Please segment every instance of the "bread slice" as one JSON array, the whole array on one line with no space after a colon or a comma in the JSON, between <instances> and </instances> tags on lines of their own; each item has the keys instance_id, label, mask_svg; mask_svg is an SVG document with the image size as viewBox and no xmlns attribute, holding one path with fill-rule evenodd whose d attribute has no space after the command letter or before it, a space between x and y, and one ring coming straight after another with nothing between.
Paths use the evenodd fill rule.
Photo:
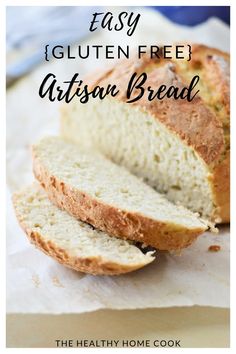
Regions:
<instances>
[{"instance_id":1,"label":"bread slice","mask_svg":"<svg viewBox=\"0 0 236 354\"><path fill-rule=\"evenodd\" d=\"M96 230L91 226L81 221L77 220L51 203L48 198L44 190L36 184L26 188L20 192L15 194L13 198L16 214L20 224L25 231L30 241L38 248L48 255L54 258L59 262L66 266L76 270L92 274L107 274L112 275L126 273L140 268L152 262L154 258L151 251L145 254L137 247L127 241L112 237L101 231Z\"/></svg>"},{"instance_id":2,"label":"bread slice","mask_svg":"<svg viewBox=\"0 0 236 354\"><path fill-rule=\"evenodd\" d=\"M70 104L66 104L62 109L61 128L62 136L85 147L93 147L118 164L124 166L134 174L142 178L158 191L166 195L167 199L200 213L204 217L218 223L223 222L228 222L230 218L230 192L229 153L230 149L229 138L229 106L230 96L229 73L229 55L221 51L201 45L192 45L192 57L190 61L179 60L175 62L154 58L150 60L150 55L145 55L139 60L127 60L119 62L112 68L92 75L83 81L93 87L97 85L104 87L108 84L116 84L121 93L115 97L109 97L102 100L91 98L88 103L82 105L76 97ZM196 87L200 91L193 101L168 99L148 101L147 94L134 103L127 103L126 91L129 80L135 71L138 75L146 71L148 78L144 88L151 86L154 90L161 84L180 86L189 84L194 75L200 75L200 80Z\"/></svg>"},{"instance_id":3,"label":"bread slice","mask_svg":"<svg viewBox=\"0 0 236 354\"><path fill-rule=\"evenodd\" d=\"M35 176L47 192L50 199L58 206L77 218L87 222L95 227L115 236L141 242L161 250L177 250L188 246L202 233L209 227L194 214L181 206L176 206L169 202L149 186L123 168L114 164L98 153L81 151L78 146L67 142L58 137L43 138L38 144L33 145L33 167Z\"/></svg>"}]
</instances>

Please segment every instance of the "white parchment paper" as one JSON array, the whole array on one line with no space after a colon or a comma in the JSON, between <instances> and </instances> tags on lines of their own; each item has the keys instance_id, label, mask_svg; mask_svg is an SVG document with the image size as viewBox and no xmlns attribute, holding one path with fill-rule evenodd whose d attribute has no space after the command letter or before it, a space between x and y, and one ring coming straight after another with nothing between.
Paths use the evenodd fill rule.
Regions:
<instances>
[{"instance_id":1,"label":"white parchment paper","mask_svg":"<svg viewBox=\"0 0 236 354\"><path fill-rule=\"evenodd\" d=\"M7 93L7 179L8 187L7 210L7 312L12 313L79 313L103 308L128 309L155 307L188 306L196 305L222 307L229 307L229 227L222 226L218 235L207 233L200 237L195 244L182 252L179 256L166 253L157 253L157 258L155 262L143 269L127 275L112 277L107 276L99 277L79 273L66 268L59 264L31 246L17 223L11 203L11 196L12 192L32 181L31 163L29 145L40 137L44 135L57 133L59 124L59 112L57 103L53 104L39 98L37 90L38 86L45 74L51 71L63 77L78 71L78 63L65 64L53 62L41 66L25 79L20 82ZM142 22L137 30L137 34L132 39L132 44L139 43L169 43L180 40L195 41L208 44L224 50L229 50L229 28L214 18L195 28L183 27L173 24L158 14L150 11L142 10ZM121 34L111 36L100 32L86 42L91 43L120 43L122 39ZM87 72L97 64L88 60L79 67L80 72ZM207 248L213 244L220 245L221 249L218 253L210 253Z\"/></svg>"}]
</instances>

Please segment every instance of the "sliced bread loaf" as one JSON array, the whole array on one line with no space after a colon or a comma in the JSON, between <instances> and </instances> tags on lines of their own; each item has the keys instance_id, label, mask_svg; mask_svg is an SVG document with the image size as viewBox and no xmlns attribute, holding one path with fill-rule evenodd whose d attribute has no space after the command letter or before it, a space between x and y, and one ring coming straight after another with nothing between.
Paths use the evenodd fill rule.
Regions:
<instances>
[{"instance_id":1,"label":"sliced bread loaf","mask_svg":"<svg viewBox=\"0 0 236 354\"><path fill-rule=\"evenodd\" d=\"M26 233L30 241L38 248L64 265L79 271L94 274L105 274L114 275L129 272L145 266L154 260L153 252L149 252L145 254L137 247L131 244L127 241L112 237L105 233L97 230L85 223L77 220L65 212L59 209L49 201L45 192L41 187L36 184L26 188L20 192L15 194L13 198L16 214L19 222Z\"/></svg>"},{"instance_id":2,"label":"sliced bread loaf","mask_svg":"<svg viewBox=\"0 0 236 354\"><path fill-rule=\"evenodd\" d=\"M170 61L154 58L150 59L150 54L142 56L140 60L127 60L119 62L112 68L106 71L95 74L84 81L93 87L97 85L106 87L108 83L117 85L120 92L115 98L91 99L87 104L82 104L76 99L62 108L61 131L63 136L69 140L85 146L90 146L100 151L115 162L126 167L133 173L142 178L159 192L164 193L169 200L182 205L216 222L228 222L230 217L229 207L230 203L229 152L230 148L229 139L229 104L230 96L229 73L229 54L201 45L192 45L192 59L187 62L183 60ZM173 85L180 87L189 85L194 75L200 75L200 80L196 88L200 91L192 101L168 99L148 101L146 94L140 99L134 103L126 103L127 99L126 93L129 80L135 71L138 75L146 71L148 78L144 86L146 90L149 86L156 90L160 84Z\"/></svg>"},{"instance_id":3,"label":"sliced bread loaf","mask_svg":"<svg viewBox=\"0 0 236 354\"><path fill-rule=\"evenodd\" d=\"M87 222L100 229L114 236L141 242L161 250L174 250L186 247L192 243L196 238L209 227L194 214L183 207L174 205L136 177L123 168L116 165L98 153L83 151L77 146L67 142L58 137L43 138L38 144L33 145L33 167L35 176L47 192L50 199L58 206L77 218Z\"/></svg>"}]
</instances>

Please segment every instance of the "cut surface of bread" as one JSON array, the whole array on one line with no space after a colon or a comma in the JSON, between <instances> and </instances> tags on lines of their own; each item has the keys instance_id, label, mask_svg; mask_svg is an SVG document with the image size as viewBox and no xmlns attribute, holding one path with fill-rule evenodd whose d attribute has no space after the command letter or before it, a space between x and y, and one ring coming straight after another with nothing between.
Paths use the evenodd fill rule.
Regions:
<instances>
[{"instance_id":1,"label":"cut surface of bread","mask_svg":"<svg viewBox=\"0 0 236 354\"><path fill-rule=\"evenodd\" d=\"M201 45L192 45L192 59L188 62L179 60L175 62L155 58L151 59L148 55L144 55L140 60L129 60L118 62L113 68L89 77L88 83L93 87L97 85L104 87L109 83L116 84L120 91L119 95L114 98L92 99L87 104L82 104L76 99L62 108L61 131L63 137L82 146L94 148L116 163L125 167L144 180L158 191L166 195L169 200L182 205L217 223L229 221L230 216L229 139L229 54ZM145 95L139 100L134 103L126 103L126 92L129 79L134 72L139 73L146 72L148 79L144 87L150 86L155 90L160 84L173 85L178 87L187 86L195 74L201 78L198 85L199 93L192 101L168 99L148 101Z\"/></svg>"},{"instance_id":2,"label":"cut surface of bread","mask_svg":"<svg viewBox=\"0 0 236 354\"><path fill-rule=\"evenodd\" d=\"M58 137L49 137L43 139L32 147L33 157L33 167L35 176L47 192L50 199L58 206L78 218L114 236L142 242L161 250L174 250L186 247L192 243L196 238L208 228L207 224L193 213L183 207L174 205L169 201L122 167L116 165L98 153L82 150L76 145L69 143Z\"/></svg>"},{"instance_id":3,"label":"cut surface of bread","mask_svg":"<svg viewBox=\"0 0 236 354\"><path fill-rule=\"evenodd\" d=\"M145 254L137 247L127 241L112 237L105 233L95 229L91 226L81 221L77 220L64 211L58 208L50 202L45 192L40 186L35 184L26 188L13 196L13 200L16 213L19 222L26 233L30 241L38 248L48 255L52 257L62 264L76 270L92 274L109 275L114 275L129 272L143 267L151 262L155 259L151 250Z\"/></svg>"}]
</instances>

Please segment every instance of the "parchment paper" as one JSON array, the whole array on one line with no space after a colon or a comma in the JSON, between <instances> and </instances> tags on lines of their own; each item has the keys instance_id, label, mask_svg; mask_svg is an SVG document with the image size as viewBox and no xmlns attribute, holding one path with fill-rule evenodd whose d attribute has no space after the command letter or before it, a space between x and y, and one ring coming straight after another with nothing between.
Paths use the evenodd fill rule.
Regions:
<instances>
[{"instance_id":1,"label":"parchment paper","mask_svg":"<svg viewBox=\"0 0 236 354\"><path fill-rule=\"evenodd\" d=\"M31 246L17 223L11 203L11 196L12 192L32 181L31 163L29 145L40 137L44 135L57 133L59 124L59 112L57 103L53 104L39 98L37 90L38 86L45 74L51 71L65 79L70 74L78 71L78 63L72 63L65 65L61 62L53 62L41 66L25 79L20 82L7 93L7 180L8 186L7 209L7 312L12 313L79 313L103 308L124 309L155 307L188 306L196 305L222 307L229 307L229 226L221 227L218 235L207 233L200 237L194 245L183 251L180 256L166 253L157 253L157 258L155 262L143 269L127 275L112 277L107 276L101 277L87 275L70 270L57 263ZM139 43L169 43L180 40L196 41L214 46L224 50L229 50L229 28L214 18L204 24L190 29L173 24L158 14L142 9L142 22L136 36L132 38L132 44ZM101 31L86 43L119 43L123 40L120 34L111 36ZM82 66L80 62L79 71L86 72L98 64L88 59ZM213 244L220 245L221 249L218 253L210 253L207 248Z\"/></svg>"}]
</instances>

